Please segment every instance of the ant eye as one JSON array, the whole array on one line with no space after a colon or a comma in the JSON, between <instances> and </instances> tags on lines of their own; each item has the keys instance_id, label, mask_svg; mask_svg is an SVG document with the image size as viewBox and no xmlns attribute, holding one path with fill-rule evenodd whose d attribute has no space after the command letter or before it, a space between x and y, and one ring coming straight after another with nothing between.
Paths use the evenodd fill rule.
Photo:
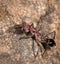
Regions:
<instances>
[{"instance_id":1,"label":"ant eye","mask_svg":"<svg viewBox=\"0 0 60 64\"><path fill-rule=\"evenodd\" d=\"M52 39L48 39L48 40L47 44L51 47L55 46L56 44L54 40Z\"/></svg>"}]
</instances>

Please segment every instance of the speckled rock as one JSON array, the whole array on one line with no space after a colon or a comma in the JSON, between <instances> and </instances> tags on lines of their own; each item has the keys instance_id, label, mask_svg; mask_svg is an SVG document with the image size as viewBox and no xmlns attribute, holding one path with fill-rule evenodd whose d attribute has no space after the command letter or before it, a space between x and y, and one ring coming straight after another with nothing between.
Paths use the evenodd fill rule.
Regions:
<instances>
[{"instance_id":1,"label":"speckled rock","mask_svg":"<svg viewBox=\"0 0 60 64\"><path fill-rule=\"evenodd\" d=\"M0 64L60 64L60 0L0 0ZM31 25L33 22L35 28L36 27L38 29L40 29L40 32L44 35L50 32L55 31L56 31L55 42L56 40L56 47L54 47L50 50L45 53L43 58L41 55L41 50L39 53L37 57L35 58L33 54L32 47L32 40L31 38L19 40L20 36L24 36L22 35L20 35L12 33L7 32L8 29L16 24L19 24L23 22L25 22ZM37 47L35 44L35 49L37 49ZM41 48L42 51L45 51L43 50L45 49ZM13 30L12 28L11 30Z\"/></svg>"}]
</instances>

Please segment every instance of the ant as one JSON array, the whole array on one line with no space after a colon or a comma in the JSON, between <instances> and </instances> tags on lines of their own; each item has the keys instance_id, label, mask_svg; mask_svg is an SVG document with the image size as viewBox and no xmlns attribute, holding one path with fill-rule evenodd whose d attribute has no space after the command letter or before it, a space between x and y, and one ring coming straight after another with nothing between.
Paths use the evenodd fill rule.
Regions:
<instances>
[{"instance_id":1,"label":"ant","mask_svg":"<svg viewBox=\"0 0 60 64\"><path fill-rule=\"evenodd\" d=\"M43 46L44 50L43 55L47 49L51 49L51 47L56 46L55 40L54 42L56 32L54 31L50 33L49 33L46 35L42 36L42 35L36 28L35 29L33 25L34 24L30 25L25 22L24 21L21 25L19 24L14 25L12 28L16 30L12 32L15 32L13 33L20 34L25 34L27 36L25 37L20 37L20 41L21 39L25 39L32 38L33 42L32 44L32 48L34 56L35 57L37 57L38 53L38 51L37 51L37 53L34 52L34 40L36 42L39 49L38 50L39 50L41 48L41 44ZM53 38L47 37L52 34L53 34ZM11 28L11 26L9 29L9 33Z\"/></svg>"}]
</instances>

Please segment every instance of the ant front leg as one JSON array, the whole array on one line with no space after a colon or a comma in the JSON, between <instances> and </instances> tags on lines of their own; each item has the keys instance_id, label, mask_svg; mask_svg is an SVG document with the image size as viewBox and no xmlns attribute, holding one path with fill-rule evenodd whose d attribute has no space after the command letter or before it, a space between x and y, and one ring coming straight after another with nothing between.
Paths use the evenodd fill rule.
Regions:
<instances>
[{"instance_id":1,"label":"ant front leg","mask_svg":"<svg viewBox=\"0 0 60 64\"><path fill-rule=\"evenodd\" d=\"M38 50L37 53L35 53L34 44L35 39L34 41L33 39L32 48L35 59L36 58L38 54Z\"/></svg>"},{"instance_id":2,"label":"ant front leg","mask_svg":"<svg viewBox=\"0 0 60 64\"><path fill-rule=\"evenodd\" d=\"M37 45L41 51L42 52L41 48L42 46L40 41L36 40L35 40L37 44Z\"/></svg>"},{"instance_id":3,"label":"ant front leg","mask_svg":"<svg viewBox=\"0 0 60 64\"><path fill-rule=\"evenodd\" d=\"M45 52L46 54L46 50L44 50L41 55L43 59Z\"/></svg>"},{"instance_id":4,"label":"ant front leg","mask_svg":"<svg viewBox=\"0 0 60 64\"><path fill-rule=\"evenodd\" d=\"M36 58L38 54L38 49L36 52L35 48L36 48L34 45L36 41L36 38L34 34L32 37L31 37L33 42L32 43L32 48L35 59Z\"/></svg>"},{"instance_id":5,"label":"ant front leg","mask_svg":"<svg viewBox=\"0 0 60 64\"><path fill-rule=\"evenodd\" d=\"M42 46L40 42L41 41L39 41L35 39L35 40L34 39L32 45L33 53L35 58L38 56L39 52L39 50L42 54L42 56L45 52L45 49L43 53L42 52ZM34 41L36 41L37 47L38 45L38 49L35 53L34 45Z\"/></svg>"}]
</instances>

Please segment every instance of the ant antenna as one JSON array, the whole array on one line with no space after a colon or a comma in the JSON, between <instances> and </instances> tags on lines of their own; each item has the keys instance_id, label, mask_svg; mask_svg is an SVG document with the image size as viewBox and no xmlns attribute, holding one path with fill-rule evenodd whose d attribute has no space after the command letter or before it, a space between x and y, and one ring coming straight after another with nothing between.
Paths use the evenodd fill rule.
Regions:
<instances>
[{"instance_id":1,"label":"ant antenna","mask_svg":"<svg viewBox=\"0 0 60 64\"><path fill-rule=\"evenodd\" d=\"M48 37L49 38L48 36L52 34L53 35L53 39L55 39L56 32L54 31L52 32L51 32L44 36L44 37Z\"/></svg>"}]
</instances>

